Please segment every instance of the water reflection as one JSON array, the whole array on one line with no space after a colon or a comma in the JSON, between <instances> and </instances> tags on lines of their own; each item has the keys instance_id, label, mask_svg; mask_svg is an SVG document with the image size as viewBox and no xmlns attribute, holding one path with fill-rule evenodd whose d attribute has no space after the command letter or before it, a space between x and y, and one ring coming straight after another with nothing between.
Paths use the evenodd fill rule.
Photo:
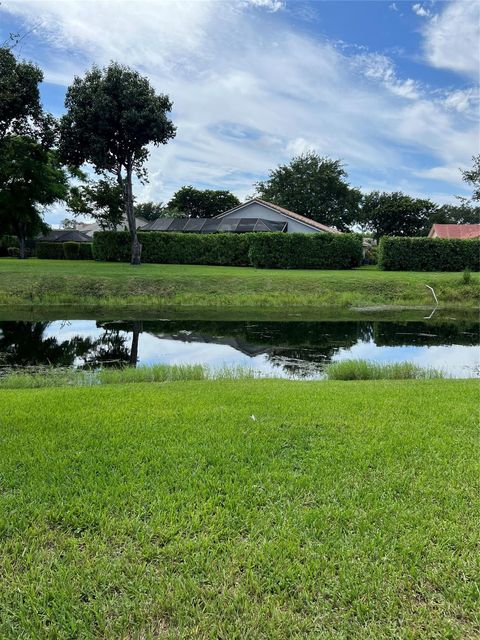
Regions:
<instances>
[{"instance_id":1,"label":"water reflection","mask_svg":"<svg viewBox=\"0 0 480 640\"><path fill-rule=\"evenodd\" d=\"M411 360L423 365L445 368L451 375L464 376L479 375L479 324L465 321L440 323L375 321L307 322L271 322L176 320L123 322L98 322L91 320L45 322L0 322L0 365L20 367L46 365L92 368L160 363L203 363L215 367L240 365L250 367L269 375L303 378L320 377L325 364L333 360L358 357L384 362Z\"/></svg>"}]
</instances>

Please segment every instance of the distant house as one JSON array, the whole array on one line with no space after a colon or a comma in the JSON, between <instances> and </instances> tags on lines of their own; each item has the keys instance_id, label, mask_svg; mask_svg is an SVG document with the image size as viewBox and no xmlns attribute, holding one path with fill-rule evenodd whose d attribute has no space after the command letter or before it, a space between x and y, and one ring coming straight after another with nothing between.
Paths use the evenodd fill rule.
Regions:
<instances>
[{"instance_id":1,"label":"distant house","mask_svg":"<svg viewBox=\"0 0 480 640\"><path fill-rule=\"evenodd\" d=\"M238 219L260 219L264 221L286 224L285 232L293 233L298 232L305 233L342 233L337 230L306 217L288 210L284 208L258 198L254 198L227 211L216 216L215 220L232 221Z\"/></svg>"},{"instance_id":2,"label":"distant house","mask_svg":"<svg viewBox=\"0 0 480 640\"><path fill-rule=\"evenodd\" d=\"M77 222L76 225L76 230L86 234L86 235L90 237L90 241L92 241L94 232L104 230L98 222L89 223ZM114 231L128 231L128 224L125 218L120 224L115 227ZM147 222L145 219L138 217L135 218L136 226L137 231L141 227L145 225Z\"/></svg>"},{"instance_id":3,"label":"distant house","mask_svg":"<svg viewBox=\"0 0 480 640\"><path fill-rule=\"evenodd\" d=\"M471 239L480 237L480 224L433 224L433 225L427 237L433 238L456 239Z\"/></svg>"}]
</instances>

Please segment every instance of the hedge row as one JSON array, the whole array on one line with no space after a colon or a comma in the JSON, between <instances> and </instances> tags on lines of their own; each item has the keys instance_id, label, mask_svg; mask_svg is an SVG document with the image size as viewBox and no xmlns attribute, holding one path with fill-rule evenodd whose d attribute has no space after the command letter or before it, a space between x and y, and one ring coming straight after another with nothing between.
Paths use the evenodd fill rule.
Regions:
<instances>
[{"instance_id":1,"label":"hedge row","mask_svg":"<svg viewBox=\"0 0 480 640\"><path fill-rule=\"evenodd\" d=\"M244 266L249 264L248 254L249 248L249 234L199 234L149 232L137 234L142 245L142 263L204 264L215 265ZM95 260L129 262L131 244L129 232L105 231L94 233L93 253Z\"/></svg>"},{"instance_id":2,"label":"hedge row","mask_svg":"<svg viewBox=\"0 0 480 640\"><path fill-rule=\"evenodd\" d=\"M18 240L16 236L8 235L0 236L0 257L3 257L9 255L8 249L11 248L18 247Z\"/></svg>"},{"instance_id":3,"label":"hedge row","mask_svg":"<svg viewBox=\"0 0 480 640\"><path fill-rule=\"evenodd\" d=\"M328 269L349 269L360 266L362 259L362 238L355 234L329 234L317 233L313 234L285 233L263 233L256 234L251 243L249 255L252 266L259 268L274 268L289 269L293 268Z\"/></svg>"},{"instance_id":4,"label":"hedge row","mask_svg":"<svg viewBox=\"0 0 480 640\"><path fill-rule=\"evenodd\" d=\"M37 258L48 259L58 259L81 260L89 260L93 259L92 247L92 243L64 242L37 242L36 252Z\"/></svg>"},{"instance_id":5,"label":"hedge row","mask_svg":"<svg viewBox=\"0 0 480 640\"><path fill-rule=\"evenodd\" d=\"M360 237L353 234L297 234L275 233L252 233L240 234L228 233L210 234L146 232L138 234L142 247L142 263L198 264L233 266L252 266L264 268L286 268L347 269L361 265L362 257L362 242ZM130 261L130 237L128 232L105 231L94 233L93 254L95 259L103 261Z\"/></svg>"},{"instance_id":6,"label":"hedge row","mask_svg":"<svg viewBox=\"0 0 480 640\"><path fill-rule=\"evenodd\" d=\"M379 267L384 270L411 271L461 271L467 268L473 271L480 271L480 239L462 240L457 239L385 237L379 242Z\"/></svg>"}]
</instances>

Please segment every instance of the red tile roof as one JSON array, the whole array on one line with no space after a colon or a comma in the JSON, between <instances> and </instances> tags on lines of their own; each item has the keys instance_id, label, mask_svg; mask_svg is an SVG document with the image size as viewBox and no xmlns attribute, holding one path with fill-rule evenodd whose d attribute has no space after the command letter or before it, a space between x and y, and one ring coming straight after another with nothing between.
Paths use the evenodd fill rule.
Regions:
<instances>
[{"instance_id":1,"label":"red tile roof","mask_svg":"<svg viewBox=\"0 0 480 640\"><path fill-rule=\"evenodd\" d=\"M480 238L480 224L434 224L429 233L429 237L464 239Z\"/></svg>"},{"instance_id":2,"label":"red tile roof","mask_svg":"<svg viewBox=\"0 0 480 640\"><path fill-rule=\"evenodd\" d=\"M257 203L280 213L287 217L308 225L317 229L320 231L339 234L341 232L331 227L329 227L309 218L293 212L274 204L263 200L259 198L254 198L214 217L220 218L253 203Z\"/></svg>"}]
</instances>

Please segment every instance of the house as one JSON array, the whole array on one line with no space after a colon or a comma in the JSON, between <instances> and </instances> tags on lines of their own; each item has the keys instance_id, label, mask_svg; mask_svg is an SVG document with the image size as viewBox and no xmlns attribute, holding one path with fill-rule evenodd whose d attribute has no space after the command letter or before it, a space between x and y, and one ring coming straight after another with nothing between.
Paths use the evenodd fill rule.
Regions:
<instances>
[{"instance_id":1,"label":"house","mask_svg":"<svg viewBox=\"0 0 480 640\"><path fill-rule=\"evenodd\" d=\"M88 241L92 241L94 232L104 230L98 222L89 223L79 222L76 225L76 230L86 234L91 239ZM128 231L128 224L125 218L120 224L115 227L114 231ZM145 219L138 217L135 218L136 226L137 231L141 227L145 225L147 222Z\"/></svg>"},{"instance_id":2,"label":"house","mask_svg":"<svg viewBox=\"0 0 480 640\"><path fill-rule=\"evenodd\" d=\"M480 237L480 224L433 224L428 236L430 238L459 239L471 239Z\"/></svg>"},{"instance_id":3,"label":"house","mask_svg":"<svg viewBox=\"0 0 480 640\"><path fill-rule=\"evenodd\" d=\"M332 228L281 207L258 198L254 198L227 211L216 216L214 219L233 222L233 220L242 219L255 219L267 222L284 223L286 225L285 231L291 233L316 233L320 232L325 233L342 233Z\"/></svg>"},{"instance_id":4,"label":"house","mask_svg":"<svg viewBox=\"0 0 480 640\"><path fill-rule=\"evenodd\" d=\"M235 233L258 232L270 232L333 233L337 234L341 232L320 223L258 198L254 198L212 218L159 218L140 227L140 231L184 232L191 233L208 233L231 232Z\"/></svg>"}]
</instances>

